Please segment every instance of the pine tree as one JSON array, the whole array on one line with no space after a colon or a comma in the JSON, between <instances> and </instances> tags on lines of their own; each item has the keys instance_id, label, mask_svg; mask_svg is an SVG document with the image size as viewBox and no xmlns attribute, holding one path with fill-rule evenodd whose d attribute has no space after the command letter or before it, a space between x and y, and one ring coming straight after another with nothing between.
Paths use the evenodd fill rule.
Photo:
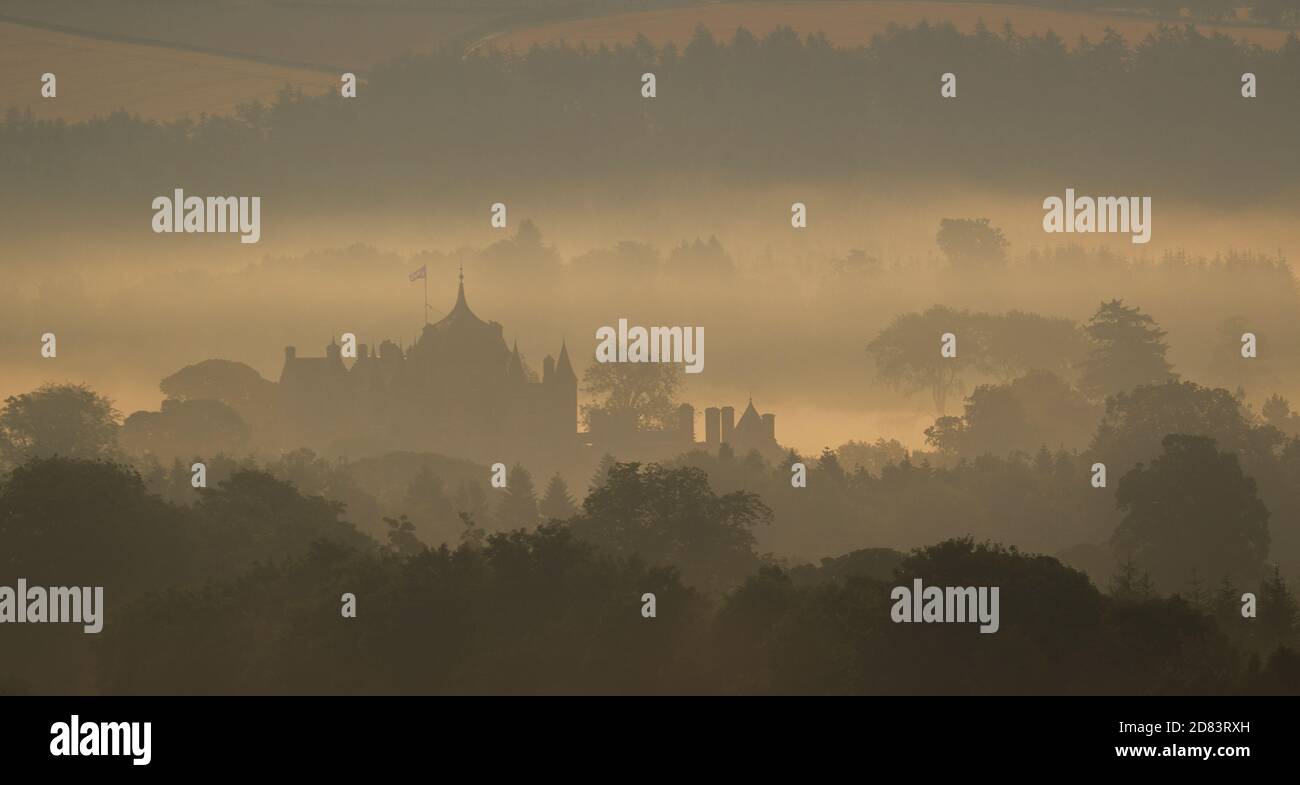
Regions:
<instances>
[{"instance_id":1,"label":"pine tree","mask_svg":"<svg viewBox=\"0 0 1300 785\"><path fill-rule=\"evenodd\" d=\"M1140 570L1132 560L1125 560L1119 565L1119 569L1110 581L1109 593L1114 598L1127 601L1139 601L1149 599L1154 595L1154 588L1149 575L1144 571Z\"/></svg>"},{"instance_id":2,"label":"pine tree","mask_svg":"<svg viewBox=\"0 0 1300 785\"><path fill-rule=\"evenodd\" d=\"M386 517L382 519L388 528L387 534L390 548L402 556L410 556L423 550L425 546L415 534L415 526L404 514L397 519Z\"/></svg>"},{"instance_id":3,"label":"pine tree","mask_svg":"<svg viewBox=\"0 0 1300 785\"><path fill-rule=\"evenodd\" d=\"M537 498L531 475L521 464L516 463L510 470L507 477L507 487L501 491L502 495L497 510L497 522L503 528L509 529L534 527L539 523Z\"/></svg>"},{"instance_id":4,"label":"pine tree","mask_svg":"<svg viewBox=\"0 0 1300 785\"><path fill-rule=\"evenodd\" d=\"M1240 641L1248 629L1243 625L1241 592L1231 579L1225 576L1212 599L1212 614L1223 631L1234 641Z\"/></svg>"},{"instance_id":5,"label":"pine tree","mask_svg":"<svg viewBox=\"0 0 1300 785\"><path fill-rule=\"evenodd\" d=\"M1192 569L1190 578L1188 584L1186 599L1191 606L1200 610L1208 610L1211 606L1211 601L1204 583L1200 579L1197 570Z\"/></svg>"},{"instance_id":6,"label":"pine tree","mask_svg":"<svg viewBox=\"0 0 1300 785\"><path fill-rule=\"evenodd\" d=\"M558 472L551 479L539 505L538 510L543 519L567 520L577 514L578 510L575 502L569 492L566 484Z\"/></svg>"},{"instance_id":7,"label":"pine tree","mask_svg":"<svg viewBox=\"0 0 1300 785\"><path fill-rule=\"evenodd\" d=\"M1156 384L1178 379L1165 357L1168 347L1163 340L1166 333L1157 326L1154 319L1136 307L1126 307L1120 299L1101 304L1084 330L1096 344L1084 363L1079 389L1099 399L1146 384Z\"/></svg>"},{"instance_id":8,"label":"pine tree","mask_svg":"<svg viewBox=\"0 0 1300 785\"><path fill-rule=\"evenodd\" d=\"M1273 573L1260 584L1258 600L1258 628L1260 641L1269 649L1281 645L1292 644L1295 638L1300 614L1295 596L1290 590L1278 567L1274 566Z\"/></svg>"}]
</instances>

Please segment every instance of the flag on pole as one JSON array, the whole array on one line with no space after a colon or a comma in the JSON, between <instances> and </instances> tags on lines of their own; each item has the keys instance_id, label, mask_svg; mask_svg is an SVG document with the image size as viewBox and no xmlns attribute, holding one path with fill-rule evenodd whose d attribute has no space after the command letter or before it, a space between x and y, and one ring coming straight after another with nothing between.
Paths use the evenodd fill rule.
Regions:
<instances>
[{"instance_id":1,"label":"flag on pole","mask_svg":"<svg viewBox=\"0 0 1300 785\"><path fill-rule=\"evenodd\" d=\"M427 265L425 265L410 274L408 279L412 282L422 279L426 279Z\"/></svg>"}]
</instances>

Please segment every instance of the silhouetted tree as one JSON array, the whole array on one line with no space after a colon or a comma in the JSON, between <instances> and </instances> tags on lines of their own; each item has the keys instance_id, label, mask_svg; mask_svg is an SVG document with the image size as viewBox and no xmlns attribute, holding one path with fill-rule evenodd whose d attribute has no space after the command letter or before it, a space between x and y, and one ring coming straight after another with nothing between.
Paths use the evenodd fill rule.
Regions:
<instances>
[{"instance_id":1,"label":"silhouetted tree","mask_svg":"<svg viewBox=\"0 0 1300 785\"><path fill-rule=\"evenodd\" d=\"M1160 383L1177 379L1165 357L1168 347L1162 340L1165 335L1152 318L1135 307L1126 307L1119 299L1102 303L1085 328L1095 345L1083 365L1079 388L1095 397L1102 398L1129 390L1140 385Z\"/></svg>"},{"instance_id":2,"label":"silhouetted tree","mask_svg":"<svg viewBox=\"0 0 1300 785\"><path fill-rule=\"evenodd\" d=\"M1121 474L1135 463L1149 461L1160 451L1163 440L1169 433L1212 437L1221 447L1254 461L1277 446L1276 434L1253 428L1243 412L1241 401L1227 390L1206 388L1191 382L1167 382L1162 384L1146 385L1115 395L1107 400L1104 414L1091 443L1090 451L1107 464L1108 470Z\"/></svg>"},{"instance_id":3,"label":"silhouetted tree","mask_svg":"<svg viewBox=\"0 0 1300 785\"><path fill-rule=\"evenodd\" d=\"M939 449L970 457L987 453L1004 454L1016 450L1030 452L1041 446L1057 449L1081 447L1087 443L1098 414L1097 408L1059 377L1049 371L1035 371L1006 385L981 385L967 398L964 416L939 418L934 425L926 429L927 442Z\"/></svg>"},{"instance_id":4,"label":"silhouetted tree","mask_svg":"<svg viewBox=\"0 0 1300 785\"><path fill-rule=\"evenodd\" d=\"M120 443L124 450L138 454L151 454L166 458L177 456L212 455L217 453L238 454L248 449L251 432L249 425L233 408L222 401L213 399L163 400L160 412L139 411L129 416L123 423L120 434Z\"/></svg>"},{"instance_id":5,"label":"silhouetted tree","mask_svg":"<svg viewBox=\"0 0 1300 785\"><path fill-rule=\"evenodd\" d=\"M442 480L427 466L422 466L417 474L413 477L406 490L405 503L420 524L414 528L422 532L424 541L432 545L453 540L460 529L453 502L445 493Z\"/></svg>"},{"instance_id":6,"label":"silhouetted tree","mask_svg":"<svg viewBox=\"0 0 1300 785\"><path fill-rule=\"evenodd\" d=\"M0 412L0 456L14 465L35 457L98 458L111 456L115 450L119 415L108 398L98 394L85 385L63 384L47 384L32 392L6 398L4 407Z\"/></svg>"},{"instance_id":7,"label":"silhouetted tree","mask_svg":"<svg viewBox=\"0 0 1300 785\"><path fill-rule=\"evenodd\" d=\"M1278 567L1274 566L1272 572L1260 583L1256 621L1257 637L1266 650L1283 645L1295 645L1297 641L1297 633L1300 629L1300 611L1295 597Z\"/></svg>"},{"instance_id":8,"label":"silhouetted tree","mask_svg":"<svg viewBox=\"0 0 1300 785\"><path fill-rule=\"evenodd\" d=\"M1151 575L1157 586L1170 591L1184 584L1192 574L1254 581L1261 573L1269 545L1268 524L1269 513L1257 494L1255 481L1243 474L1236 456L1219 450L1213 438L1172 434L1163 439L1164 452L1147 466L1140 464L1120 479L1115 502L1124 515L1111 540L1122 563L1128 560Z\"/></svg>"},{"instance_id":9,"label":"silhouetted tree","mask_svg":"<svg viewBox=\"0 0 1300 785\"><path fill-rule=\"evenodd\" d=\"M960 391L962 370L975 364L968 358L981 356L981 337L976 331L965 329L973 325L969 313L937 305L921 313L899 315L867 345L867 353L874 358L878 378L885 384L910 395L923 390L930 392L936 411L941 415L945 413L947 401L951 393ZM953 333L958 339L956 357L942 357L941 352L941 337L946 333Z\"/></svg>"},{"instance_id":10,"label":"silhouetted tree","mask_svg":"<svg viewBox=\"0 0 1300 785\"><path fill-rule=\"evenodd\" d=\"M692 468L667 469L656 464L618 463L611 468L607 483L592 490L583 503L582 512L569 523L576 536L599 545L603 550L620 557L637 555L653 565L673 565L681 570L686 583L714 595L738 583L756 566L753 527L771 521L771 511L754 493L741 491L715 496L703 471Z\"/></svg>"},{"instance_id":11,"label":"silhouetted tree","mask_svg":"<svg viewBox=\"0 0 1300 785\"><path fill-rule=\"evenodd\" d=\"M567 487L562 477L557 472L551 479L538 506L538 511L544 520L565 520L577 514L578 508Z\"/></svg>"},{"instance_id":12,"label":"silhouetted tree","mask_svg":"<svg viewBox=\"0 0 1300 785\"><path fill-rule=\"evenodd\" d=\"M387 517L383 519L388 528L388 546L398 554L409 556L420 551L425 547L415 533L415 525L403 514L397 519Z\"/></svg>"},{"instance_id":13,"label":"silhouetted tree","mask_svg":"<svg viewBox=\"0 0 1300 785\"><path fill-rule=\"evenodd\" d=\"M594 398L594 402L581 406L582 414L588 425L598 420L614 430L656 428L665 427L675 422L677 407L675 396L682 383L680 366L668 363L592 363L584 372L583 379L584 391Z\"/></svg>"},{"instance_id":14,"label":"silhouetted tree","mask_svg":"<svg viewBox=\"0 0 1300 785\"><path fill-rule=\"evenodd\" d=\"M991 226L989 219L953 219L943 218L935 240L953 268L979 270L1002 265L1005 261L1006 249L1009 244L1001 229Z\"/></svg>"},{"instance_id":15,"label":"silhouetted tree","mask_svg":"<svg viewBox=\"0 0 1300 785\"><path fill-rule=\"evenodd\" d=\"M499 525L505 529L523 528L530 529L539 523L537 496L531 475L521 464L515 463L509 471L506 488L500 491L501 497L496 509L495 516Z\"/></svg>"}]
</instances>

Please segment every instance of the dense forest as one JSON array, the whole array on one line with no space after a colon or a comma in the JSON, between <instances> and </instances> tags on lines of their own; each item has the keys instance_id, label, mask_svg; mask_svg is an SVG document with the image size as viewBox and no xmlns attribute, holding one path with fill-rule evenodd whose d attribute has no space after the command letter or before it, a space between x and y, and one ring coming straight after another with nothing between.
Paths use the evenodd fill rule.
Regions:
<instances>
[{"instance_id":1,"label":"dense forest","mask_svg":"<svg viewBox=\"0 0 1300 785\"><path fill-rule=\"evenodd\" d=\"M0 484L0 575L38 585L77 581L106 587L105 629L99 636L62 625L18 625L2 652L5 692L206 693L292 692L1193 693L1300 691L1300 619L1294 594L1272 555L1297 554L1294 523L1300 505L1300 439L1245 420L1228 392L1172 381L1112 397L1091 450L1114 455L1115 493L1089 486L1087 457L1041 450L1035 458L986 456L945 469L888 459L874 472L857 463L850 472L830 450L812 464L807 488L792 488L787 467L768 467L759 456L695 453L665 465L603 462L579 506L562 482L551 482L541 500L519 471L491 503L441 494L442 484L425 469L379 537L357 530L336 486L311 495L269 472L311 478L311 456L291 457L265 469L231 466L211 487L194 488L186 466L144 477L117 452L111 404L85 388L49 388L8 401L0 420L11 470ZM889 622L890 588L918 578L932 584L1000 586L1004 601L999 634L985 637L968 625L897 625ZM1014 540L1036 542L1106 521L1110 503L1118 520L1106 533L1119 565L1102 587L1059 559L950 532L986 526ZM858 547L814 564L775 557L758 544L774 526L808 528L827 545L902 525L920 545L909 551ZM459 529L431 547L428 515L454 515ZM1257 616L1241 614L1246 590L1257 596ZM356 618L339 614L343 595L356 597ZM646 592L658 599L653 619L639 612Z\"/></svg>"},{"instance_id":2,"label":"dense forest","mask_svg":"<svg viewBox=\"0 0 1300 785\"><path fill-rule=\"evenodd\" d=\"M1280 52L1252 48L1222 36L1204 37L1191 26L1171 26L1141 42L1125 42L1116 35L1070 48L1055 35L1022 37L1010 29L961 34L947 24L895 29L866 48L836 50L822 38L780 29L760 41L741 28L726 42L701 29L688 46L656 48L643 38L634 46L593 50L556 47L520 52L445 53L404 58L369 75L359 101L285 94L273 106L249 105L235 117L204 117L165 124L118 115L73 125L35 120L11 111L0 126L0 198L10 216L56 200L75 206L111 193L120 206L167 191L184 181L192 191L231 189L288 198L302 209L362 192L376 204L456 187L605 177L605 185L650 184L666 172L707 173L742 182L905 173L914 178L945 176L1058 186L1059 176L1087 172L1073 184L1151 182L1220 204L1259 199L1296 182L1293 131L1300 117L1300 43L1293 36ZM1242 73L1255 73L1269 100L1241 101ZM946 71L958 75L959 101L946 103L939 95L939 76ZM660 94L652 103L640 98L640 75L655 71Z\"/></svg>"}]
</instances>

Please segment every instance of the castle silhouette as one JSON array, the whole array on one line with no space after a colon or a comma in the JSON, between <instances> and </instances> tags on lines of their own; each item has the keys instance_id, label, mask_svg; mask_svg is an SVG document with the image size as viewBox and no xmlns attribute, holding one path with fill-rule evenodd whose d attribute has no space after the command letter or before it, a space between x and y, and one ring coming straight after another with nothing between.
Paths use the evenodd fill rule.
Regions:
<instances>
[{"instance_id":1,"label":"castle silhouette","mask_svg":"<svg viewBox=\"0 0 1300 785\"><path fill-rule=\"evenodd\" d=\"M695 442L695 408L685 402L678 407L676 421L666 428L649 430L595 415L587 432L578 432L577 378L563 339L557 358L545 357L540 381L527 367L516 346L507 348L501 323L481 320L469 307L461 273L456 302L448 315L436 323L426 324L417 340L405 350L389 339L374 348L358 343L356 357L349 368L338 344L331 339L323 357L301 357L288 345L276 395L276 436L283 449L305 446L351 455L403 450L434 452L488 462L538 461L564 464L578 458L583 451L611 452L625 458L650 459L669 457L699 447L714 451L725 443L741 456L752 449L774 458L783 452L775 440L775 415L759 413L751 401L737 422L733 407L705 409L705 442Z\"/></svg>"},{"instance_id":2,"label":"castle silhouette","mask_svg":"<svg viewBox=\"0 0 1300 785\"><path fill-rule=\"evenodd\" d=\"M332 340L322 357L299 357L294 346L285 347L285 359L278 386L278 430L282 444L317 446L351 452L372 444L497 461L515 460L517 456L565 458L577 448L577 378L563 340L557 359L546 356L540 381L527 368L516 347L507 347L500 322L480 320L468 305L462 273L455 305L444 319L425 326L416 341L405 350L387 339L375 349L358 343L356 360L348 368L338 344Z\"/></svg>"}]
</instances>

